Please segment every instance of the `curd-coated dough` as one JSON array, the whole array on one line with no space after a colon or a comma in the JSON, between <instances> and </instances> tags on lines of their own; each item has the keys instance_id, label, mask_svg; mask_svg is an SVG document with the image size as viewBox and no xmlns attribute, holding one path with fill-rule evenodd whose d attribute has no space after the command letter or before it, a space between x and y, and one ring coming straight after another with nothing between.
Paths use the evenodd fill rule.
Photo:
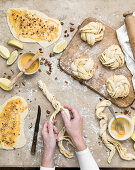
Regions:
<instances>
[{"instance_id":1,"label":"curd-coated dough","mask_svg":"<svg viewBox=\"0 0 135 170\"><path fill-rule=\"evenodd\" d=\"M87 42L88 44L93 45L98 41L102 40L103 38L105 27L103 26L104 25L98 22L90 22L90 23L86 25L82 28L80 29L81 37L82 40Z\"/></svg>"},{"instance_id":2,"label":"curd-coated dough","mask_svg":"<svg viewBox=\"0 0 135 170\"><path fill-rule=\"evenodd\" d=\"M100 136L102 140L105 145L110 151L110 153L108 159L108 163L111 163L111 161L116 151L116 148L121 158L125 160L133 160L135 159L135 155L128 153L127 154L126 148L122 147L121 143L114 139L107 133L108 121L108 114L104 113L105 108L111 105L111 102L108 100L104 100L100 102L96 105L96 116L100 121Z\"/></svg>"},{"instance_id":3,"label":"curd-coated dough","mask_svg":"<svg viewBox=\"0 0 135 170\"><path fill-rule=\"evenodd\" d=\"M106 82L107 90L109 94L112 98L117 98L121 97L123 98L127 96L128 96L128 95L130 91L130 84L127 78L123 75L115 75L113 76L108 78Z\"/></svg>"},{"instance_id":4,"label":"curd-coated dough","mask_svg":"<svg viewBox=\"0 0 135 170\"><path fill-rule=\"evenodd\" d=\"M41 46L46 47L52 44L57 41L60 37L62 29L62 27L59 20L54 19L47 16L43 13L39 11L35 10L30 10L27 8L9 8L7 12L7 21L11 32L15 38L23 42L36 42L40 44Z\"/></svg>"},{"instance_id":5,"label":"curd-coated dough","mask_svg":"<svg viewBox=\"0 0 135 170\"><path fill-rule=\"evenodd\" d=\"M81 57L76 59L72 62L71 66L72 72L73 75L79 78L84 80L88 80L92 78L95 72L94 63L94 61L90 58L81 58Z\"/></svg>"},{"instance_id":6,"label":"curd-coated dough","mask_svg":"<svg viewBox=\"0 0 135 170\"><path fill-rule=\"evenodd\" d=\"M28 106L26 100L23 98L18 96L14 96L6 101L3 105L0 106L0 149L3 149L10 150L23 147L26 143L26 140L24 132L24 120L28 113Z\"/></svg>"},{"instance_id":7,"label":"curd-coated dough","mask_svg":"<svg viewBox=\"0 0 135 170\"><path fill-rule=\"evenodd\" d=\"M119 46L114 44L115 45L112 45L102 53L100 57L100 61L101 61L103 65L108 67L112 70L118 68L118 67L122 67L124 63L124 55L122 51Z\"/></svg>"},{"instance_id":8,"label":"curd-coated dough","mask_svg":"<svg viewBox=\"0 0 135 170\"><path fill-rule=\"evenodd\" d=\"M38 82L39 88L41 89L43 93L46 97L51 103L55 110L52 114L50 118L51 123L54 119L55 120L56 115L61 111L64 110L66 113L69 119L70 119L70 115L69 111L62 106L59 101L56 100L55 96L50 93L47 88L45 82L44 84L41 80L39 81ZM73 153L71 153L67 150L64 148L63 144L63 140L70 142L71 145L74 146L72 142L72 140L70 136L64 136L64 135L66 131L65 127L63 127L59 133L58 135L59 139L58 145L61 153L66 157L68 158L72 158L73 157Z\"/></svg>"}]
</instances>

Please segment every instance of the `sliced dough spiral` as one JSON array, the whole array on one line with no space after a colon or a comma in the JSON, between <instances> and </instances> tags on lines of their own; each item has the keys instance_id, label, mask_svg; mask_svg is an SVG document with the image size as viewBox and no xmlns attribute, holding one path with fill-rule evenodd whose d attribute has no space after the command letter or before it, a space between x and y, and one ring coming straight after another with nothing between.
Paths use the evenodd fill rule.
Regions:
<instances>
[{"instance_id":1,"label":"sliced dough spiral","mask_svg":"<svg viewBox=\"0 0 135 170\"><path fill-rule=\"evenodd\" d=\"M123 75L115 75L107 79L106 86L107 86L107 90L109 94L112 98L116 98L123 97L123 98L127 96L128 96L128 95L130 91L130 84L127 78Z\"/></svg>"},{"instance_id":2,"label":"sliced dough spiral","mask_svg":"<svg viewBox=\"0 0 135 170\"><path fill-rule=\"evenodd\" d=\"M88 80L93 77L94 73L95 73L94 62L91 58L78 58L74 60L71 65L72 73L73 75L81 79Z\"/></svg>"},{"instance_id":3,"label":"sliced dough spiral","mask_svg":"<svg viewBox=\"0 0 135 170\"><path fill-rule=\"evenodd\" d=\"M90 22L90 23L86 25L82 28L80 29L81 37L82 40L87 42L88 44L93 45L98 41L102 40L103 38L105 28L101 23L97 22Z\"/></svg>"},{"instance_id":4,"label":"sliced dough spiral","mask_svg":"<svg viewBox=\"0 0 135 170\"><path fill-rule=\"evenodd\" d=\"M38 84L39 88L41 89L43 93L46 97L51 103L55 110L52 114L50 118L50 120L52 123L54 119L55 120L56 115L62 110L64 110L70 120L70 115L69 111L62 106L60 102L56 100L55 96L50 93L47 88L45 83L44 83L40 80L39 79ZM66 157L68 158L72 158L73 157L73 153L71 153L67 150L64 148L63 144L63 140L70 142L70 144L74 147L72 140L70 136L64 136L64 135L66 131L65 127L63 127L59 133L58 135L59 139L58 145L61 153Z\"/></svg>"},{"instance_id":5,"label":"sliced dough spiral","mask_svg":"<svg viewBox=\"0 0 135 170\"><path fill-rule=\"evenodd\" d=\"M124 55L122 51L118 45L112 45L102 53L100 57L100 62L101 60L102 64L108 67L112 70L118 68L118 67L122 67L124 63Z\"/></svg>"},{"instance_id":6,"label":"sliced dough spiral","mask_svg":"<svg viewBox=\"0 0 135 170\"><path fill-rule=\"evenodd\" d=\"M120 142L119 142L111 137L107 132L108 122L107 124L108 120L108 115L105 113L104 112L105 108L111 105L111 102L108 100L104 100L100 102L96 105L96 116L100 121L100 136L102 140L105 145L110 151L110 153L108 159L108 163L111 163L111 161L116 151L116 148L121 158L125 160L133 160L135 159L135 155L131 154L132 153L127 153L127 152L126 148L123 147Z\"/></svg>"}]
</instances>

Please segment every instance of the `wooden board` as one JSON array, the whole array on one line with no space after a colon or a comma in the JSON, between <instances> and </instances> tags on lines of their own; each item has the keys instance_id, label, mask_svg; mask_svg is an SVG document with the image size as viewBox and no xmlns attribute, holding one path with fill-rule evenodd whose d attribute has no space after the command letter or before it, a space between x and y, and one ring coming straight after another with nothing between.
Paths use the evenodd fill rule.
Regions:
<instances>
[{"instance_id":1,"label":"wooden board","mask_svg":"<svg viewBox=\"0 0 135 170\"><path fill-rule=\"evenodd\" d=\"M81 40L80 36L79 29L83 27L87 24L92 21L96 21L100 22L94 18L88 18L84 20L84 22L79 26L78 30L70 42L68 46L62 55L60 59L60 66L62 70L63 70L70 75L73 76L71 72L71 67L70 69L71 64L75 58L82 56L92 57L95 63L95 67L96 69L95 74L92 79L88 80L89 81L80 80L74 77L76 79L88 87L107 99L112 100L110 101L120 107L127 107L132 104L135 98L135 94L133 88L132 82L131 80L132 76L130 72L126 66L126 64L125 63L123 67L113 70L113 71L102 65L99 59L99 57L104 50L113 44L119 44L117 39L115 30L114 30L108 26L101 22L104 26L105 26L105 32L103 40L99 42L95 43L95 45L91 47L89 44ZM129 95L125 98L121 99L123 98L114 99L109 96L107 92L105 83L106 83L107 78L108 78L113 75L121 75L119 74L125 75L128 79L131 85L130 91Z\"/></svg>"}]
</instances>

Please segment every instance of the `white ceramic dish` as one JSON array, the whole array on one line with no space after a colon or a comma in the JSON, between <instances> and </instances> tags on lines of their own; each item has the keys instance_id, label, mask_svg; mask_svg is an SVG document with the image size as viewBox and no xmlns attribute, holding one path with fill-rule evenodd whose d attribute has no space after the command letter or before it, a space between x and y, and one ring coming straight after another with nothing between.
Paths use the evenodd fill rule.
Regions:
<instances>
[{"instance_id":1,"label":"white ceramic dish","mask_svg":"<svg viewBox=\"0 0 135 170\"><path fill-rule=\"evenodd\" d=\"M18 58L18 67L21 72L22 70L22 69L20 65L20 62L23 56L27 54L29 54L36 55L34 53L28 52L29 53L25 53ZM26 72L23 74L27 75L31 75L35 73L39 70L40 65L39 63L39 65L38 69L34 72L32 73L28 73ZM38 58L38 60L39 60L39 59ZM40 63L40 60L39 62Z\"/></svg>"},{"instance_id":2,"label":"white ceramic dish","mask_svg":"<svg viewBox=\"0 0 135 170\"><path fill-rule=\"evenodd\" d=\"M114 120L114 118L111 119L108 125L108 130L111 136L115 139L120 141L127 140L129 138L130 138L134 131L134 126L131 119L127 116L123 115L119 115L115 117L120 119L121 118L127 119L126 120L128 121L130 125L130 129L126 135L121 138L117 138L112 132L111 127L112 123Z\"/></svg>"}]
</instances>

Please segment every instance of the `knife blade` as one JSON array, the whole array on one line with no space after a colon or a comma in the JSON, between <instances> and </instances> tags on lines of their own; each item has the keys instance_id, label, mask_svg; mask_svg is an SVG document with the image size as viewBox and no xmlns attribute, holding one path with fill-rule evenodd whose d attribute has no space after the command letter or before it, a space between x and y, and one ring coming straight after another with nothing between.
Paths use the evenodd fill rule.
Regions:
<instances>
[{"instance_id":1,"label":"knife blade","mask_svg":"<svg viewBox=\"0 0 135 170\"><path fill-rule=\"evenodd\" d=\"M31 154L34 155L36 151L37 138L38 136L39 126L41 114L41 109L39 105L38 106L38 111L36 120L34 132L32 145L31 150Z\"/></svg>"}]
</instances>

